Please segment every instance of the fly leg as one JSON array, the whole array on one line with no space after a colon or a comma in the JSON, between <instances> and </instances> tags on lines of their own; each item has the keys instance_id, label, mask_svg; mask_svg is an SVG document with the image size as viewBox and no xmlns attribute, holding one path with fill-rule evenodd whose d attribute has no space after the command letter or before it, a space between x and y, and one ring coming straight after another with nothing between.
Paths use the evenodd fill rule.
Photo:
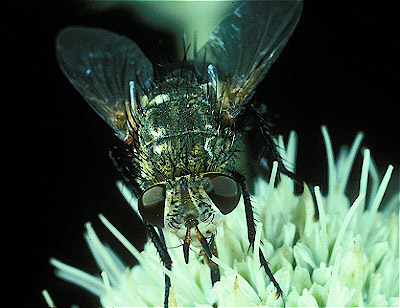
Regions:
<instances>
[{"instance_id":1,"label":"fly leg","mask_svg":"<svg viewBox=\"0 0 400 308\"><path fill-rule=\"evenodd\" d=\"M134 182L135 175L137 171L135 167L132 163L132 155L129 149L125 146L114 146L112 150L109 150L109 157L119 173L122 176L124 184L126 184L133 192L138 199L141 196L143 192L139 186L135 180Z\"/></svg>"},{"instance_id":2,"label":"fly leg","mask_svg":"<svg viewBox=\"0 0 400 308\"><path fill-rule=\"evenodd\" d=\"M265 150L263 154L267 161L271 171L271 165L275 160L278 164L278 171L283 174L287 176L295 182L295 192L297 195L301 194L304 190L304 184L306 184L311 193L313 201L315 214L314 214L316 221L319 216L316 198L313 187L296 174L288 170L283 163L280 155L278 151L270 130L266 121L254 107L255 106L250 106L251 109L257 121L263 138L265 143ZM277 173L277 180L278 182L280 177Z\"/></svg>"},{"instance_id":3,"label":"fly leg","mask_svg":"<svg viewBox=\"0 0 400 308\"><path fill-rule=\"evenodd\" d=\"M212 285L213 286L218 281L220 281L220 275L219 266L211 260L207 254L203 252L204 256L204 262L206 262L210 269L210 274ZM209 244L209 245L212 255L218 257L218 253L215 241L214 235L213 235ZM216 303L215 303L211 306L214 307L218 307Z\"/></svg>"},{"instance_id":4,"label":"fly leg","mask_svg":"<svg viewBox=\"0 0 400 308\"><path fill-rule=\"evenodd\" d=\"M165 267L170 271L172 266L172 261L168 252L167 249L164 236L162 230L158 228L159 233L155 230L154 226L151 225L145 222L146 230L151 240L155 246L158 253ZM164 300L164 308L168 308L171 283L169 275L165 275L165 279Z\"/></svg>"},{"instance_id":5,"label":"fly leg","mask_svg":"<svg viewBox=\"0 0 400 308\"><path fill-rule=\"evenodd\" d=\"M211 260L207 255L205 253L206 261L210 269L210 272L212 284L212 285L216 284L214 283L220 280L220 273L218 265L212 261ZM213 236L209 245L211 251L214 256L218 257L218 253L217 248L215 242L214 236Z\"/></svg>"},{"instance_id":6,"label":"fly leg","mask_svg":"<svg viewBox=\"0 0 400 308\"><path fill-rule=\"evenodd\" d=\"M125 184L130 186L135 195L138 197L143 193L138 184L134 180L133 182L135 171L137 171L133 169L131 155L127 148L121 148L115 147L109 151L109 156L114 165L123 177ZM158 253L164 265L167 269L171 270L172 265L172 261L168 252L167 249L164 236L162 230L158 227L158 234L154 226L144 222L147 233L155 246ZM167 274L165 277L164 306L164 307L168 308L168 303L171 284L170 278Z\"/></svg>"},{"instance_id":7,"label":"fly leg","mask_svg":"<svg viewBox=\"0 0 400 308\"><path fill-rule=\"evenodd\" d=\"M243 197L244 201L248 234L248 239L250 243L250 248L254 248L254 246L256 231L254 220L254 215L249 192L245 181L245 177L237 171L231 171L232 175L241 187ZM285 306L285 300L283 296L283 292L280 286L274 277L270 269L262 251L259 247L259 254L261 266L263 267L267 275L276 288L277 297L282 297Z\"/></svg>"},{"instance_id":8,"label":"fly leg","mask_svg":"<svg viewBox=\"0 0 400 308\"><path fill-rule=\"evenodd\" d=\"M167 250L165 239L163 232L161 228L157 228L160 236L160 240L162 245L164 257L160 257L163 261L164 266L169 270L171 270L172 262L172 261ZM164 299L164 307L168 307L168 302L171 284L170 278L168 275L164 275L165 282Z\"/></svg>"}]
</instances>

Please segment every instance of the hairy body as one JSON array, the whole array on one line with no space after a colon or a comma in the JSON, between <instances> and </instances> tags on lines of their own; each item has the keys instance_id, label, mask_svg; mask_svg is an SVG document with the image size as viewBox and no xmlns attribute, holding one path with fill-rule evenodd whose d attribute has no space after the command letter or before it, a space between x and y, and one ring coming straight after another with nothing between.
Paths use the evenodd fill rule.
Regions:
<instances>
[{"instance_id":1,"label":"hairy body","mask_svg":"<svg viewBox=\"0 0 400 308\"><path fill-rule=\"evenodd\" d=\"M141 105L143 109L138 120L141 124L138 131L139 143L137 154L134 159L140 171L140 176L137 180L144 191L155 185L164 185L166 204L164 211L165 227L180 238L184 239L186 235L187 220L197 221L197 225L201 233L208 237L212 235L223 217L207 194L208 182L203 176L213 174L224 174L229 176L234 167L237 135L230 127L221 127L215 105L216 99L210 97L211 88L208 83L203 83L188 71L181 71L184 77L178 76L168 77L163 81L158 83L150 93L142 99ZM194 228L191 233L192 244L200 245Z\"/></svg>"}]
</instances>

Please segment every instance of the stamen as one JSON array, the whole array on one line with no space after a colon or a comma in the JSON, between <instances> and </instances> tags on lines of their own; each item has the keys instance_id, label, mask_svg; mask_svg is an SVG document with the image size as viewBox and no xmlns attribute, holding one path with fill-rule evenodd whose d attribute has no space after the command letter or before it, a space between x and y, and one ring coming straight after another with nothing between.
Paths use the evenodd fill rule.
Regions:
<instances>
[{"instance_id":1,"label":"stamen","mask_svg":"<svg viewBox=\"0 0 400 308\"><path fill-rule=\"evenodd\" d=\"M56 307L50 295L46 289L44 290L42 290L42 294L45 300L47 305L49 306L47 307L53 308L53 307L55 308Z\"/></svg>"}]
</instances>

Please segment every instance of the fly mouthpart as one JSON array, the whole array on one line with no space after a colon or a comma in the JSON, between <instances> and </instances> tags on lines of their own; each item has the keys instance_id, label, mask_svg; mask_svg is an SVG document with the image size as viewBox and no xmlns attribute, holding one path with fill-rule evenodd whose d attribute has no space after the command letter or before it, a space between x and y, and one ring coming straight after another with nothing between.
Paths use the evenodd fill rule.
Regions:
<instances>
[{"instance_id":1,"label":"fly mouthpart","mask_svg":"<svg viewBox=\"0 0 400 308\"><path fill-rule=\"evenodd\" d=\"M204 251L208 257L209 258L213 257L212 256L211 250L208 243L206 239L200 231L197 226L196 224L194 227L196 231L197 235L198 238L202 246Z\"/></svg>"},{"instance_id":2,"label":"fly mouthpart","mask_svg":"<svg viewBox=\"0 0 400 308\"><path fill-rule=\"evenodd\" d=\"M199 229L198 226L198 222L195 220L189 220L187 223L187 229L183 245L183 252L186 265L187 263L188 265L189 257L189 248L191 240L190 234L191 228L194 228L196 232L197 236L198 239L201 244L204 251L208 258L212 258L212 253L208 243L206 239Z\"/></svg>"},{"instance_id":3,"label":"fly mouthpart","mask_svg":"<svg viewBox=\"0 0 400 308\"><path fill-rule=\"evenodd\" d=\"M190 231L191 227L188 227L187 230L183 246L183 251L185 263L188 264L189 258L188 260L189 254L189 247L191 238L190 237Z\"/></svg>"}]
</instances>

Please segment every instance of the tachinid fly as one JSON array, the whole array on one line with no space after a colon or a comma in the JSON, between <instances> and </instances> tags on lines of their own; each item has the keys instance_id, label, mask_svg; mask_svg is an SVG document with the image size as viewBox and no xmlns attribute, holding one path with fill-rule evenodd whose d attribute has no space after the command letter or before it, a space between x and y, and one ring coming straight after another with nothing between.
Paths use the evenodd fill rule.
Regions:
<instances>
[{"instance_id":1,"label":"tachinid fly","mask_svg":"<svg viewBox=\"0 0 400 308\"><path fill-rule=\"evenodd\" d=\"M183 241L184 258L188 263L189 245L202 247L211 269L212 282L219 280L219 269L210 259L216 250L213 238L221 220L237 206L241 195L244 199L249 242L252 247L255 239L255 228L251 203L244 176L235 169L237 149L241 134L238 122L250 110L260 127L265 145L264 155L269 162L278 161L280 171L299 182L298 177L284 168L264 119L249 102L256 86L262 79L285 45L296 26L301 14L302 1L287 1L250 1L242 4L216 27L209 39L201 49L195 52L194 60L185 63L161 78L154 78L152 64L134 42L127 38L102 29L81 27L70 27L61 31L56 40L56 51L60 67L72 84L82 95L93 109L112 127L119 138L124 141L129 150L127 156L113 158L119 169L123 171L127 184L138 197L138 208L150 237L156 247L165 266L170 269L172 264L164 241L163 230L171 231ZM273 276L260 249L260 262L281 296L282 291ZM166 276L164 304L168 306L170 279Z\"/></svg>"}]
</instances>

